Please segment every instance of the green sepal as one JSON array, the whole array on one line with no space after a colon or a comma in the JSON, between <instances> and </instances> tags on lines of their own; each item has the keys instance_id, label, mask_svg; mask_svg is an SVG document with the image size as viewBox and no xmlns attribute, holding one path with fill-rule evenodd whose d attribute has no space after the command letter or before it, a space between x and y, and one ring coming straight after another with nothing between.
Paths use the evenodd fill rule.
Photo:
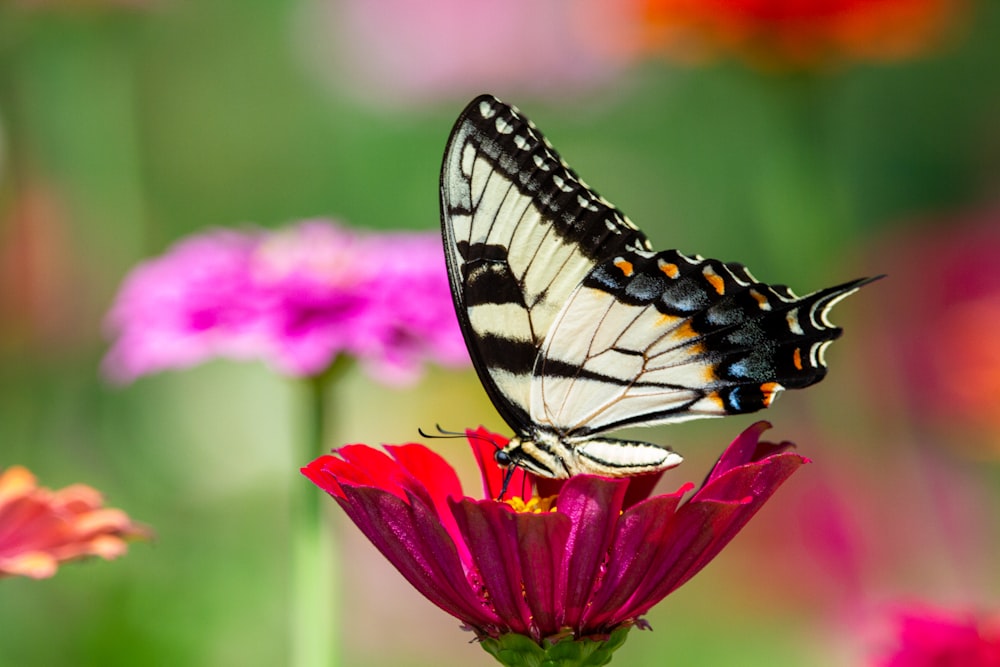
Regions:
<instances>
[{"instance_id":1,"label":"green sepal","mask_svg":"<svg viewBox=\"0 0 1000 667\"><path fill-rule=\"evenodd\" d=\"M483 648L506 667L600 667L610 662L614 651L624 644L630 626L622 626L603 639L591 637L579 639L568 637L543 640L541 645L526 635L509 634L496 638L487 638L480 641Z\"/></svg>"}]
</instances>

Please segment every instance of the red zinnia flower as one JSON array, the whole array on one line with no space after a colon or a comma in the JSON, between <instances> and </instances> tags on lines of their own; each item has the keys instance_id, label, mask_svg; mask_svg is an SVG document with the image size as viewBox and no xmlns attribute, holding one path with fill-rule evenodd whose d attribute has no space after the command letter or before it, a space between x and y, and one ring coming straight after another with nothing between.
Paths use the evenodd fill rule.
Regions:
<instances>
[{"instance_id":1,"label":"red zinnia flower","mask_svg":"<svg viewBox=\"0 0 1000 667\"><path fill-rule=\"evenodd\" d=\"M13 466L0 473L0 577L20 575L38 579L54 576L60 562L92 556L98 556L107 560L123 555L126 550L126 538L148 537L150 531L134 522L121 510L102 507L101 493L88 486L79 483L56 491L38 487L34 476L22 466Z\"/></svg>"},{"instance_id":2,"label":"red zinnia flower","mask_svg":"<svg viewBox=\"0 0 1000 667\"><path fill-rule=\"evenodd\" d=\"M528 489L523 495L497 501L503 471L492 462L492 451L507 441L483 429L467 432L483 473L485 500L464 496L456 472L437 454L420 444L385 446L388 454L364 445L348 445L311 463L302 473L328 493L413 586L436 605L462 621L482 639L515 633L538 641L558 635L580 638L606 635L617 628L635 624L655 604L693 576L723 548L780 485L807 459L788 451L791 445L757 442L769 424L760 421L743 432L723 454L700 489L689 495L695 485L686 484L673 493L648 497L658 476L610 479L581 474L565 481L534 479L518 470L508 489ZM530 482L544 493L554 490L555 496L532 496Z\"/></svg>"}]
</instances>

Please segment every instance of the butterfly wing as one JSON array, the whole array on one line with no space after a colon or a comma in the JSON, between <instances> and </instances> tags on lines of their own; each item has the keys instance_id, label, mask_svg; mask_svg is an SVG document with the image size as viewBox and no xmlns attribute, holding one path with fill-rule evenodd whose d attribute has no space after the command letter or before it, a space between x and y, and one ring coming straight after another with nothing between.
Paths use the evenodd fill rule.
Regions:
<instances>
[{"instance_id":1,"label":"butterfly wing","mask_svg":"<svg viewBox=\"0 0 1000 667\"><path fill-rule=\"evenodd\" d=\"M532 123L513 108L486 94L472 101L457 120L446 147L440 181L442 229L450 282L460 324L477 373L502 418L519 434L534 431L530 411L531 377L541 348L554 319L572 293L601 260L616 254L649 250L648 240L624 215L580 180Z\"/></svg>"},{"instance_id":2,"label":"butterfly wing","mask_svg":"<svg viewBox=\"0 0 1000 667\"><path fill-rule=\"evenodd\" d=\"M826 372L824 349L842 333L826 319L834 304L870 280L866 278L797 298L788 288L758 283L743 265L691 257L672 250L654 254L622 254L597 265L572 295L552 324L532 387L532 416L542 425L570 439L617 428L751 412L766 408L781 389L806 387L821 380Z\"/></svg>"}]
</instances>

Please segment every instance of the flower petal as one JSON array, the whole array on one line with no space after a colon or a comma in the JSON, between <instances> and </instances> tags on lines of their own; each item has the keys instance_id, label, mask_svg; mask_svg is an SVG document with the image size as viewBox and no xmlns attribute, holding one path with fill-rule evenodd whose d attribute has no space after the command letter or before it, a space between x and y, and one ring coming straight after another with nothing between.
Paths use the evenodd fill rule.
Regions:
<instances>
[{"instance_id":1,"label":"flower petal","mask_svg":"<svg viewBox=\"0 0 1000 667\"><path fill-rule=\"evenodd\" d=\"M768 421L761 420L753 424L740 433L720 457L705 481L705 485L712 480L727 471L753 461L761 434L772 427Z\"/></svg>"},{"instance_id":2,"label":"flower petal","mask_svg":"<svg viewBox=\"0 0 1000 667\"><path fill-rule=\"evenodd\" d=\"M127 547L126 540L151 537L151 530L134 522L121 510L103 507L103 498L97 490L82 484L75 484L56 491L37 487L34 475L22 467L16 466L0 473L0 578L13 575L43 578L54 576L60 562L95 556L109 560L125 554Z\"/></svg>"},{"instance_id":3,"label":"flower petal","mask_svg":"<svg viewBox=\"0 0 1000 667\"><path fill-rule=\"evenodd\" d=\"M402 498L408 493L421 497L429 506L436 507L440 504L433 500L436 495L442 500L457 489L457 495L461 496L461 488L455 473L439 455L420 444L410 444L389 448L392 457L377 449L364 445L351 445L339 448L336 453L359 472L369 482L365 484L389 491ZM407 469L405 462L422 469L434 471L433 486L428 486L422 478L418 479ZM444 469L450 471L450 475Z\"/></svg>"},{"instance_id":4,"label":"flower petal","mask_svg":"<svg viewBox=\"0 0 1000 667\"><path fill-rule=\"evenodd\" d=\"M415 444L398 446L386 444L385 448L392 456L409 474L413 479L418 480L430 493L435 499L451 497L459 498L463 496L461 485L458 476L453 467L446 462L439 454L422 445Z\"/></svg>"},{"instance_id":5,"label":"flower petal","mask_svg":"<svg viewBox=\"0 0 1000 667\"><path fill-rule=\"evenodd\" d=\"M302 469L303 474L319 486L335 497L344 497L341 489L343 485L364 486L382 489L394 494L401 499L406 499L406 491L415 487L402 467L385 453L374 448L359 444L340 447L333 454L321 456ZM426 490L421 490L421 494L426 495Z\"/></svg>"},{"instance_id":6,"label":"flower petal","mask_svg":"<svg viewBox=\"0 0 1000 667\"><path fill-rule=\"evenodd\" d=\"M495 612L514 633L527 634L530 623L531 612L524 599L521 574L523 570L518 555L517 525L514 512L504 505L491 500L477 501L466 499L451 504L455 519L469 549L485 590L489 591L489 600Z\"/></svg>"},{"instance_id":7,"label":"flower petal","mask_svg":"<svg viewBox=\"0 0 1000 667\"><path fill-rule=\"evenodd\" d=\"M790 453L772 456L762 461L732 469L700 490L686 503L680 506L674 517L665 549L658 556L658 566L650 570L649 583L642 585L627 607L630 615L641 615L657 602L684 583L711 561L731 540L789 476L806 461L803 457Z\"/></svg>"},{"instance_id":8,"label":"flower petal","mask_svg":"<svg viewBox=\"0 0 1000 667\"><path fill-rule=\"evenodd\" d=\"M705 502L696 504L686 503L671 518L656 553L652 557L652 563L645 580L640 583L632 597L619 611L618 615L623 618L640 616L700 570L711 558L703 558L713 545L719 546L710 553L714 556L723 545L718 542L719 526L724 525L741 506L736 503Z\"/></svg>"},{"instance_id":9,"label":"flower petal","mask_svg":"<svg viewBox=\"0 0 1000 667\"><path fill-rule=\"evenodd\" d=\"M610 627L625 619L618 612L644 583L655 578L650 573L660 560L661 545L668 543L675 513L685 493L690 487L686 485L673 494L658 496L637 504L625 511L619 519L604 578L598 590L584 616L584 625L594 628Z\"/></svg>"},{"instance_id":10,"label":"flower petal","mask_svg":"<svg viewBox=\"0 0 1000 667\"><path fill-rule=\"evenodd\" d=\"M623 503L623 509L627 509L640 502L648 498L651 494L665 471L660 471L655 473L639 475L629 478L629 485Z\"/></svg>"},{"instance_id":11,"label":"flower petal","mask_svg":"<svg viewBox=\"0 0 1000 667\"><path fill-rule=\"evenodd\" d=\"M42 551L34 551L20 554L10 558L0 558L0 575L23 576L35 579L43 579L52 577L57 573L58 563L56 558Z\"/></svg>"},{"instance_id":12,"label":"flower petal","mask_svg":"<svg viewBox=\"0 0 1000 667\"><path fill-rule=\"evenodd\" d=\"M601 575L600 570L615 531L628 485L628 479L605 479L589 475L578 475L569 479L563 487L557 499L556 510L570 518L572 527L566 543L566 552L569 556L562 573L560 589L565 591L565 603L560 612L562 616L560 624L576 628L579 624L588 601L600 584Z\"/></svg>"},{"instance_id":13,"label":"flower petal","mask_svg":"<svg viewBox=\"0 0 1000 667\"><path fill-rule=\"evenodd\" d=\"M531 610L532 625L530 634L537 640L553 634L559 629L558 610L561 606L560 587L560 573L564 566L566 545L571 529L571 521L558 511L543 514L521 513L515 515L519 558L522 568L524 595Z\"/></svg>"},{"instance_id":14,"label":"flower petal","mask_svg":"<svg viewBox=\"0 0 1000 667\"><path fill-rule=\"evenodd\" d=\"M761 461L745 465L728 471L712 479L696 492L690 502L709 500L728 501L740 501L751 495L758 504L768 498L779 485L799 467L809 461L803 457L790 451L767 457Z\"/></svg>"},{"instance_id":15,"label":"flower petal","mask_svg":"<svg viewBox=\"0 0 1000 667\"><path fill-rule=\"evenodd\" d=\"M562 607L565 587L561 579L567 542L572 526L569 518L559 512L512 512L507 506L490 500L476 501L466 499L452 504L458 522L473 553L474 560L495 611L513 632L530 635L537 641L560 632L563 626L559 611Z\"/></svg>"},{"instance_id":16,"label":"flower petal","mask_svg":"<svg viewBox=\"0 0 1000 667\"><path fill-rule=\"evenodd\" d=\"M406 502L390 491L374 488L343 485L344 499L336 499L348 515L373 544L420 593L446 612L476 627L497 626L501 621L483 602L471 588L454 542L442 525L437 515L418 498L411 496Z\"/></svg>"}]
</instances>

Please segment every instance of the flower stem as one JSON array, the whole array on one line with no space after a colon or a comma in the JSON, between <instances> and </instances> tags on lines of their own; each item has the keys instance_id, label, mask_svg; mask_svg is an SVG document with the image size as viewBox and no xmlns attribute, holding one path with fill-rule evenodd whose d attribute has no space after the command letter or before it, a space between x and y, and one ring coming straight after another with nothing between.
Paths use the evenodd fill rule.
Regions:
<instances>
[{"instance_id":1,"label":"flower stem","mask_svg":"<svg viewBox=\"0 0 1000 667\"><path fill-rule=\"evenodd\" d=\"M528 636L513 634L504 635L496 639L488 638L480 642L483 648L506 667L600 667L610 663L613 652L623 645L630 626L624 626L615 630L606 639L587 638L576 640L570 637L553 642L546 640L540 645Z\"/></svg>"},{"instance_id":2,"label":"flower stem","mask_svg":"<svg viewBox=\"0 0 1000 667\"><path fill-rule=\"evenodd\" d=\"M325 497L315 486L300 477L294 485L291 509L292 543L291 600L291 666L296 667L333 667L339 663L335 643L338 627L335 582L336 554L330 533L323 524L322 503ZM332 383L332 372L306 380L305 387L307 395L306 436L298 439L302 444L294 462L298 465L304 465L326 452L324 443L330 425L325 408L328 389Z\"/></svg>"}]
</instances>

